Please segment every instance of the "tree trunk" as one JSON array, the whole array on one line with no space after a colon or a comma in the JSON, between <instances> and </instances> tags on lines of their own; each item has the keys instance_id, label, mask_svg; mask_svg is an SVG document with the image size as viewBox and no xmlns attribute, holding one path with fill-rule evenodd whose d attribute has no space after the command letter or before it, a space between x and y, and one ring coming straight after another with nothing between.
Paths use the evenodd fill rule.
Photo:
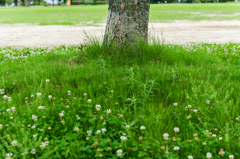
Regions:
<instances>
[{"instance_id":1,"label":"tree trunk","mask_svg":"<svg viewBox=\"0 0 240 159\"><path fill-rule=\"evenodd\" d=\"M19 6L22 6L21 0L18 0Z\"/></svg>"},{"instance_id":2,"label":"tree trunk","mask_svg":"<svg viewBox=\"0 0 240 159\"><path fill-rule=\"evenodd\" d=\"M109 3L108 13L108 17L106 27L104 38L105 42L113 41L116 42L122 43L126 40L130 42L135 40L140 37L144 40L147 40L148 36L148 26L149 14L150 0L110 0Z\"/></svg>"},{"instance_id":3,"label":"tree trunk","mask_svg":"<svg viewBox=\"0 0 240 159\"><path fill-rule=\"evenodd\" d=\"M29 0L25 0L25 6L30 6L31 5L31 1Z\"/></svg>"}]
</instances>

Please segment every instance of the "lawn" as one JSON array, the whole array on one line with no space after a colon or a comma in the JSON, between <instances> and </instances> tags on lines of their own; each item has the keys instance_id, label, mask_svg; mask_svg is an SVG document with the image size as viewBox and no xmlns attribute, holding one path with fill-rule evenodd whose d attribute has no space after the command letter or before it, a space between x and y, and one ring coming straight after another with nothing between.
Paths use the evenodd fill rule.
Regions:
<instances>
[{"instance_id":1,"label":"lawn","mask_svg":"<svg viewBox=\"0 0 240 159\"><path fill-rule=\"evenodd\" d=\"M93 6L87 5L89 6L58 7L20 8L0 8L0 23L5 24L13 24L17 23L47 25L98 25L98 23L105 23L108 13L108 5ZM239 20L240 16L239 12L240 4L152 4L150 8L150 22L170 22L174 20Z\"/></svg>"},{"instance_id":2,"label":"lawn","mask_svg":"<svg viewBox=\"0 0 240 159\"><path fill-rule=\"evenodd\" d=\"M227 159L230 154L240 159L240 131L239 126L240 106L239 90L240 76L240 45L234 44L215 45L209 44L202 44L187 46L165 45L139 43L135 52L128 47L121 50L117 47L108 48L95 42L85 46L79 46L48 48L0 48L1 75L0 82L0 149L0 158L6 158L6 154L15 158L72 158L128 158L189 159L202 159L211 155L214 159L222 156Z\"/></svg>"}]
</instances>

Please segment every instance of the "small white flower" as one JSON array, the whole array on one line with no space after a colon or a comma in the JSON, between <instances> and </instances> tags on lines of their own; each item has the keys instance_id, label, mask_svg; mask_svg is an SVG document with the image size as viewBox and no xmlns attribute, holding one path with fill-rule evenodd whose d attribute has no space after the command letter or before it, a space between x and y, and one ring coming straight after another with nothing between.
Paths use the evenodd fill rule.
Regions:
<instances>
[{"instance_id":1,"label":"small white flower","mask_svg":"<svg viewBox=\"0 0 240 159\"><path fill-rule=\"evenodd\" d=\"M96 110L99 111L100 111L101 107L101 105L96 105Z\"/></svg>"},{"instance_id":2,"label":"small white flower","mask_svg":"<svg viewBox=\"0 0 240 159\"><path fill-rule=\"evenodd\" d=\"M129 128L129 125L126 125L126 128Z\"/></svg>"},{"instance_id":3,"label":"small white flower","mask_svg":"<svg viewBox=\"0 0 240 159\"><path fill-rule=\"evenodd\" d=\"M31 128L31 129L35 129L36 127L34 124Z\"/></svg>"},{"instance_id":4,"label":"small white flower","mask_svg":"<svg viewBox=\"0 0 240 159\"><path fill-rule=\"evenodd\" d=\"M193 105L188 105L188 108L191 108L192 106Z\"/></svg>"},{"instance_id":5,"label":"small white flower","mask_svg":"<svg viewBox=\"0 0 240 159\"><path fill-rule=\"evenodd\" d=\"M179 128L177 127L175 127L174 130L174 132L177 132L175 133L179 132Z\"/></svg>"},{"instance_id":6,"label":"small white flower","mask_svg":"<svg viewBox=\"0 0 240 159\"><path fill-rule=\"evenodd\" d=\"M6 156L8 157L12 156L12 153L7 153Z\"/></svg>"},{"instance_id":7,"label":"small white flower","mask_svg":"<svg viewBox=\"0 0 240 159\"><path fill-rule=\"evenodd\" d=\"M123 149L118 149L117 151L117 155L120 156L122 156L123 151L121 150Z\"/></svg>"},{"instance_id":8,"label":"small white flower","mask_svg":"<svg viewBox=\"0 0 240 159\"><path fill-rule=\"evenodd\" d=\"M145 126L141 126L140 129L141 130L145 130Z\"/></svg>"},{"instance_id":9,"label":"small white flower","mask_svg":"<svg viewBox=\"0 0 240 159\"><path fill-rule=\"evenodd\" d=\"M197 113L198 110L196 109L194 109L193 112Z\"/></svg>"},{"instance_id":10,"label":"small white flower","mask_svg":"<svg viewBox=\"0 0 240 159\"><path fill-rule=\"evenodd\" d=\"M174 103L174 106L177 106L178 104L179 103Z\"/></svg>"},{"instance_id":11,"label":"small white flower","mask_svg":"<svg viewBox=\"0 0 240 159\"><path fill-rule=\"evenodd\" d=\"M2 129L3 125L1 123L0 125L0 129Z\"/></svg>"},{"instance_id":12,"label":"small white flower","mask_svg":"<svg viewBox=\"0 0 240 159\"><path fill-rule=\"evenodd\" d=\"M37 120L38 117L34 115L32 115L32 120L37 121L38 119Z\"/></svg>"},{"instance_id":13,"label":"small white flower","mask_svg":"<svg viewBox=\"0 0 240 159\"><path fill-rule=\"evenodd\" d=\"M12 100L12 98L10 97L8 97L8 101L11 102Z\"/></svg>"},{"instance_id":14,"label":"small white flower","mask_svg":"<svg viewBox=\"0 0 240 159\"><path fill-rule=\"evenodd\" d=\"M12 115L10 118L11 119L13 119Z\"/></svg>"},{"instance_id":15,"label":"small white flower","mask_svg":"<svg viewBox=\"0 0 240 159\"><path fill-rule=\"evenodd\" d=\"M48 130L51 130L51 127L48 127Z\"/></svg>"},{"instance_id":16,"label":"small white flower","mask_svg":"<svg viewBox=\"0 0 240 159\"><path fill-rule=\"evenodd\" d=\"M48 79L46 79L46 82L50 82L50 80Z\"/></svg>"},{"instance_id":17,"label":"small white flower","mask_svg":"<svg viewBox=\"0 0 240 159\"><path fill-rule=\"evenodd\" d=\"M18 142L15 140L11 142L12 146L17 146Z\"/></svg>"},{"instance_id":18,"label":"small white flower","mask_svg":"<svg viewBox=\"0 0 240 159\"><path fill-rule=\"evenodd\" d=\"M111 114L111 110L109 109L107 109L107 114Z\"/></svg>"},{"instance_id":19,"label":"small white flower","mask_svg":"<svg viewBox=\"0 0 240 159\"><path fill-rule=\"evenodd\" d=\"M37 97L40 97L42 94L41 93L37 93Z\"/></svg>"},{"instance_id":20,"label":"small white flower","mask_svg":"<svg viewBox=\"0 0 240 159\"><path fill-rule=\"evenodd\" d=\"M79 115L75 116L77 117L77 120L81 120L80 119Z\"/></svg>"},{"instance_id":21,"label":"small white flower","mask_svg":"<svg viewBox=\"0 0 240 159\"><path fill-rule=\"evenodd\" d=\"M39 110L43 109L43 106L39 106L38 109L41 109Z\"/></svg>"},{"instance_id":22,"label":"small white flower","mask_svg":"<svg viewBox=\"0 0 240 159\"><path fill-rule=\"evenodd\" d=\"M15 107L12 107L11 110L15 110Z\"/></svg>"},{"instance_id":23,"label":"small white flower","mask_svg":"<svg viewBox=\"0 0 240 159\"><path fill-rule=\"evenodd\" d=\"M71 93L71 91L66 91L69 93Z\"/></svg>"},{"instance_id":24,"label":"small white flower","mask_svg":"<svg viewBox=\"0 0 240 159\"><path fill-rule=\"evenodd\" d=\"M52 95L49 95L48 98L51 99L52 99Z\"/></svg>"},{"instance_id":25,"label":"small white flower","mask_svg":"<svg viewBox=\"0 0 240 159\"><path fill-rule=\"evenodd\" d=\"M6 95L4 95L3 98L6 99L9 97Z\"/></svg>"},{"instance_id":26,"label":"small white flower","mask_svg":"<svg viewBox=\"0 0 240 159\"><path fill-rule=\"evenodd\" d=\"M7 109L6 111L10 113L11 111L11 109Z\"/></svg>"},{"instance_id":27,"label":"small white flower","mask_svg":"<svg viewBox=\"0 0 240 159\"><path fill-rule=\"evenodd\" d=\"M224 139L221 137L219 137L219 141L222 141Z\"/></svg>"},{"instance_id":28,"label":"small white flower","mask_svg":"<svg viewBox=\"0 0 240 159\"><path fill-rule=\"evenodd\" d=\"M69 105L67 105L66 108L69 108Z\"/></svg>"},{"instance_id":29,"label":"small white flower","mask_svg":"<svg viewBox=\"0 0 240 159\"><path fill-rule=\"evenodd\" d=\"M58 115L61 117L65 116L64 115L64 113L62 112Z\"/></svg>"},{"instance_id":30,"label":"small white flower","mask_svg":"<svg viewBox=\"0 0 240 159\"><path fill-rule=\"evenodd\" d=\"M234 155L229 155L229 159L234 159Z\"/></svg>"},{"instance_id":31,"label":"small white flower","mask_svg":"<svg viewBox=\"0 0 240 159\"><path fill-rule=\"evenodd\" d=\"M119 138L123 141L127 140L127 138L128 137L122 136Z\"/></svg>"},{"instance_id":32,"label":"small white flower","mask_svg":"<svg viewBox=\"0 0 240 159\"><path fill-rule=\"evenodd\" d=\"M35 154L36 153L36 149L32 149L31 154Z\"/></svg>"},{"instance_id":33,"label":"small white flower","mask_svg":"<svg viewBox=\"0 0 240 159\"><path fill-rule=\"evenodd\" d=\"M193 156L189 155L188 158L189 159L193 159Z\"/></svg>"},{"instance_id":34,"label":"small white flower","mask_svg":"<svg viewBox=\"0 0 240 159\"><path fill-rule=\"evenodd\" d=\"M87 102L90 103L93 101L90 99L88 99Z\"/></svg>"},{"instance_id":35,"label":"small white flower","mask_svg":"<svg viewBox=\"0 0 240 159\"><path fill-rule=\"evenodd\" d=\"M209 151L206 155L206 156L208 159L212 158L212 155Z\"/></svg>"},{"instance_id":36,"label":"small white flower","mask_svg":"<svg viewBox=\"0 0 240 159\"><path fill-rule=\"evenodd\" d=\"M103 134L104 133L107 131L106 128L102 128L101 130Z\"/></svg>"},{"instance_id":37,"label":"small white flower","mask_svg":"<svg viewBox=\"0 0 240 159\"><path fill-rule=\"evenodd\" d=\"M165 140L168 140L169 134L168 133L164 133L163 136Z\"/></svg>"},{"instance_id":38,"label":"small white flower","mask_svg":"<svg viewBox=\"0 0 240 159\"><path fill-rule=\"evenodd\" d=\"M91 136L92 133L91 130L88 130L87 132L88 136Z\"/></svg>"},{"instance_id":39,"label":"small white flower","mask_svg":"<svg viewBox=\"0 0 240 159\"><path fill-rule=\"evenodd\" d=\"M210 100L207 100L206 103L209 104L210 104Z\"/></svg>"},{"instance_id":40,"label":"small white flower","mask_svg":"<svg viewBox=\"0 0 240 159\"><path fill-rule=\"evenodd\" d=\"M111 92L114 92L114 90L111 90Z\"/></svg>"},{"instance_id":41,"label":"small white flower","mask_svg":"<svg viewBox=\"0 0 240 159\"><path fill-rule=\"evenodd\" d=\"M218 154L222 156L225 154L225 151L221 150L220 151Z\"/></svg>"},{"instance_id":42,"label":"small white flower","mask_svg":"<svg viewBox=\"0 0 240 159\"><path fill-rule=\"evenodd\" d=\"M212 137L216 137L216 134L212 134Z\"/></svg>"},{"instance_id":43,"label":"small white flower","mask_svg":"<svg viewBox=\"0 0 240 159\"><path fill-rule=\"evenodd\" d=\"M176 145L173 149L176 151L178 151L180 148L177 146Z\"/></svg>"},{"instance_id":44,"label":"small white flower","mask_svg":"<svg viewBox=\"0 0 240 159\"><path fill-rule=\"evenodd\" d=\"M79 128L75 126L74 129L74 131L77 131L78 133L79 129Z\"/></svg>"},{"instance_id":45,"label":"small white flower","mask_svg":"<svg viewBox=\"0 0 240 159\"><path fill-rule=\"evenodd\" d=\"M34 97L34 95L29 96L32 97Z\"/></svg>"},{"instance_id":46,"label":"small white flower","mask_svg":"<svg viewBox=\"0 0 240 159\"><path fill-rule=\"evenodd\" d=\"M34 133L33 138L38 136L36 135L38 134L35 134Z\"/></svg>"},{"instance_id":47,"label":"small white flower","mask_svg":"<svg viewBox=\"0 0 240 159\"><path fill-rule=\"evenodd\" d=\"M100 129L99 131L98 129L95 134L97 135L101 133Z\"/></svg>"}]
</instances>

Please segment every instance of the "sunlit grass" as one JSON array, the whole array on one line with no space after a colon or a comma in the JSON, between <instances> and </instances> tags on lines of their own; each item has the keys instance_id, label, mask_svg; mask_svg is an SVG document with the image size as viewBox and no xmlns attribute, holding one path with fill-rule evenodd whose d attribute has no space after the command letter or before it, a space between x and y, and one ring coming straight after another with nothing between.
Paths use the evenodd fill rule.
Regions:
<instances>
[{"instance_id":1,"label":"sunlit grass","mask_svg":"<svg viewBox=\"0 0 240 159\"><path fill-rule=\"evenodd\" d=\"M121 49L114 45L108 49L97 41L93 41L85 46L77 46L49 48L22 49L12 48L1 48L0 55L1 68L0 89L0 122L1 126L0 133L0 158L6 158L6 154L10 153L17 158L77 158L92 158L96 157L111 158L179 158L184 159L189 158L206 158L207 153L211 153L213 159L223 155L226 159L230 154L239 159L240 148L239 143L239 105L240 59L240 44L202 44L187 46L148 44L139 41L135 51L127 47Z\"/></svg>"},{"instance_id":2,"label":"sunlit grass","mask_svg":"<svg viewBox=\"0 0 240 159\"><path fill-rule=\"evenodd\" d=\"M108 12L108 5L91 6L90 5L86 6L78 6L68 7L66 6L58 7L20 8L0 8L0 23L5 24L14 24L19 23L26 24L49 25L98 25L98 23L106 23ZM239 10L240 4L151 4L150 11L150 22L170 22L174 20L231 20L240 20Z\"/></svg>"}]
</instances>

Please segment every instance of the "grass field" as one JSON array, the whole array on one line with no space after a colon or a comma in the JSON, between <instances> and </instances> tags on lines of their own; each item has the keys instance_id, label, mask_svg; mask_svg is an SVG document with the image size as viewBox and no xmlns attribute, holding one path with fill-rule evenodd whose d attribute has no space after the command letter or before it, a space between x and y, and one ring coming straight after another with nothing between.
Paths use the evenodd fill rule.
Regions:
<instances>
[{"instance_id":1,"label":"grass field","mask_svg":"<svg viewBox=\"0 0 240 159\"><path fill-rule=\"evenodd\" d=\"M34 49L0 48L1 73L0 84L0 149L0 158L5 158L8 154L15 158L72 158L133 158L184 159L188 158L201 159L206 158L206 154L211 153L213 159L220 157L227 158L230 154L240 159L240 131L239 127L240 107L239 89L240 77L240 45L234 44L217 45L203 44L187 46L163 45L155 44L151 45L140 43L136 52L126 48L120 51L118 47L107 48L96 43L87 44L84 48L80 46Z\"/></svg>"},{"instance_id":2,"label":"grass field","mask_svg":"<svg viewBox=\"0 0 240 159\"><path fill-rule=\"evenodd\" d=\"M100 6L85 6L63 7L50 7L28 8L0 8L0 23L4 24L25 23L29 24L50 25L97 25L97 23L105 23L107 18L108 10L108 5L102 5ZM150 8L150 22L170 22L174 20L236 20L240 20L240 16L239 12L240 4L162 4L160 5L152 4Z\"/></svg>"}]
</instances>

